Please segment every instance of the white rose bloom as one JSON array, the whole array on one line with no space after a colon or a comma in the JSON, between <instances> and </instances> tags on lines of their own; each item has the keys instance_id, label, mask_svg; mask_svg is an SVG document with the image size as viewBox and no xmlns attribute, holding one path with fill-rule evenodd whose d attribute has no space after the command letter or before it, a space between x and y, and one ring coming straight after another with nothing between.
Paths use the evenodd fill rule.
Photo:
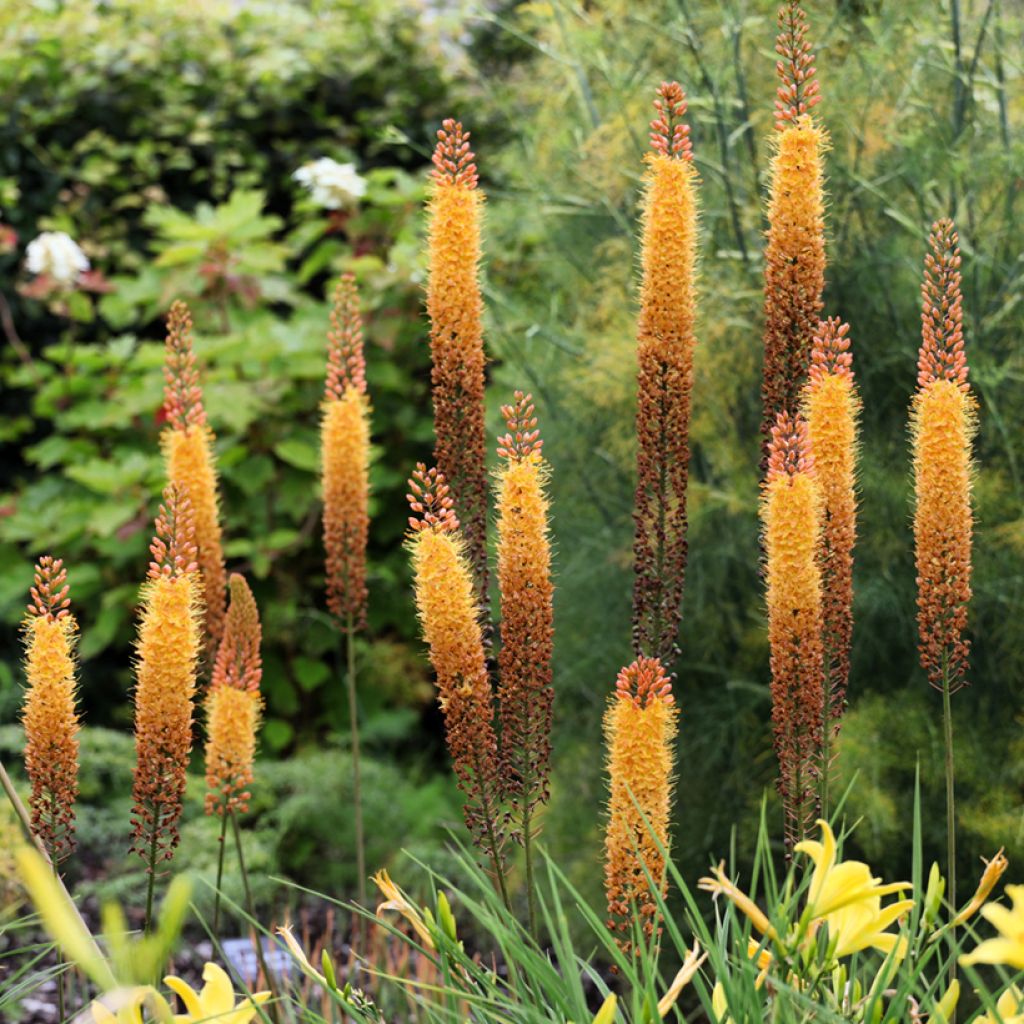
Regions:
<instances>
[{"instance_id":1,"label":"white rose bloom","mask_svg":"<svg viewBox=\"0 0 1024 1024\"><path fill-rule=\"evenodd\" d=\"M314 202L328 210L338 209L350 205L365 194L367 186L366 179L358 174L354 164L341 164L329 158L321 158L304 165L294 172L293 177L298 183L308 189Z\"/></svg>"},{"instance_id":2,"label":"white rose bloom","mask_svg":"<svg viewBox=\"0 0 1024 1024\"><path fill-rule=\"evenodd\" d=\"M28 271L34 275L46 274L59 283L67 285L76 282L80 275L89 269L90 263L80 247L69 235L63 232L43 232L27 245L25 265Z\"/></svg>"}]
</instances>

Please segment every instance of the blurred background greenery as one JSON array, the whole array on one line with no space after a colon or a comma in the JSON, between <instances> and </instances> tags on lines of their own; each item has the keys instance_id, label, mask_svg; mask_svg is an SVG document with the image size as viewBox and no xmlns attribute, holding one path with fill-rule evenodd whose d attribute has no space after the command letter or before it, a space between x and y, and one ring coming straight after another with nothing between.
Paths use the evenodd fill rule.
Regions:
<instances>
[{"instance_id":1,"label":"blurred background greenery","mask_svg":"<svg viewBox=\"0 0 1024 1024\"><path fill-rule=\"evenodd\" d=\"M515 386L534 391L551 466L557 566L556 769L544 840L585 892L599 894L604 792L600 717L617 670L628 659L638 190L654 86L675 77L687 88L702 200L702 280L692 442L690 556L677 684L681 718L675 844L684 875L694 878L711 857L751 852L759 803L774 778L757 517L762 215L772 120L775 21L773 0L563 0L466 6L381 0L219 4L54 2L0 10L0 84L7 114L0 124L0 218L20 239L1 259L4 405L0 421L0 723L16 723L21 696L19 625L34 558L46 551L65 558L82 632L82 702L90 727L81 867L90 878L124 877L133 615L162 474L158 446L163 314L174 296L191 302L220 465L228 567L249 575L264 616L267 716L252 819L263 869L342 891L353 884L344 708L335 634L325 613L319 528L317 427L330 287L340 269L356 269L365 297L375 450L369 634L359 653L370 779L389 800L370 807L372 864L405 848L436 856L458 814L425 659L416 632L404 551L404 477L432 448L428 350L422 303L422 202L433 133L443 116L459 116L471 130L488 201L485 270L491 425ZM807 4L824 100L816 110L830 131L827 313L849 319L864 406L854 662L839 762L860 851L886 876L906 871L914 771L921 766L928 851L938 859L943 839L940 705L917 668L907 418L919 337L919 281L929 222L952 212L961 231L968 356L980 406L972 686L955 699L964 878L1004 843L1012 860L1024 857L1022 514L1024 233L1018 219L1024 180L1024 19L1017 5L991 0L812 0ZM24 243L48 228L74 236L113 290L47 302L22 294ZM290 177L300 164L321 156L354 163L369 185L358 207L339 218L316 207ZM208 871L212 834L200 816L198 779L181 861ZM18 731L0 731L5 762L16 758Z\"/></svg>"}]
</instances>

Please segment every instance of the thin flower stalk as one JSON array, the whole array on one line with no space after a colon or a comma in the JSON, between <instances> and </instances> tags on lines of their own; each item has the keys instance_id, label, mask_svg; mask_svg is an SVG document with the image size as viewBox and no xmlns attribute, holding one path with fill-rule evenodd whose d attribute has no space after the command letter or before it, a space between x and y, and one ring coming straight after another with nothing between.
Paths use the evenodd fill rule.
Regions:
<instances>
[{"instance_id":1,"label":"thin flower stalk","mask_svg":"<svg viewBox=\"0 0 1024 1024\"><path fill-rule=\"evenodd\" d=\"M916 560L919 649L921 663L930 684L943 694L943 709L947 811L947 876L949 901L956 906L955 790L951 695L965 685L971 643L966 635L971 586L973 520L972 501L972 444L976 426L976 405L969 386L962 320L960 251L954 223L945 218L933 224L922 284L922 340L918 363L918 386L911 405L911 432L915 489L914 539Z\"/></svg>"},{"instance_id":2,"label":"thin flower stalk","mask_svg":"<svg viewBox=\"0 0 1024 1024\"><path fill-rule=\"evenodd\" d=\"M777 132L771 164L764 280L764 354L762 388L763 465L766 469L771 432L779 413L797 410L809 368L813 337L822 306L825 266L823 154L828 144L827 134L810 113L820 97L805 15L797 0L790 0L778 12L777 73L780 80L775 111Z\"/></svg>"},{"instance_id":3,"label":"thin flower stalk","mask_svg":"<svg viewBox=\"0 0 1024 1024\"><path fill-rule=\"evenodd\" d=\"M167 424L160 438L170 484L189 497L195 522L195 539L205 613L206 651L212 659L223 631L226 608L226 571L223 556L213 432L208 425L194 352L191 315L185 302L175 301L168 314L164 373L165 381L163 414Z\"/></svg>"},{"instance_id":4,"label":"thin flower stalk","mask_svg":"<svg viewBox=\"0 0 1024 1024\"><path fill-rule=\"evenodd\" d=\"M675 662L687 555L686 497L688 480L690 407L695 339L698 175L693 163L688 124L684 123L686 95L677 82L661 84L654 104L658 116L651 123L651 151L647 156L642 218L642 282L638 334L637 481L634 506L634 581L632 621L634 655L659 658L667 667Z\"/></svg>"},{"instance_id":5,"label":"thin flower stalk","mask_svg":"<svg viewBox=\"0 0 1024 1024\"><path fill-rule=\"evenodd\" d=\"M817 780L821 764L823 705L822 585L819 560L821 503L807 426L803 418L780 414L772 432L767 477L763 488L761 510L766 561L767 605L771 668L772 717L775 747L780 769L778 786L784 809L787 850L803 839L817 812Z\"/></svg>"},{"instance_id":6,"label":"thin flower stalk","mask_svg":"<svg viewBox=\"0 0 1024 1024\"><path fill-rule=\"evenodd\" d=\"M447 482L459 513L467 556L473 569L477 603L486 610L488 604L486 435L484 409L485 363L482 318L483 305L480 288L481 226L484 196L479 187L474 153L470 150L470 135L457 120L446 119L437 134L429 205L427 307L430 324L436 462Z\"/></svg>"},{"instance_id":7,"label":"thin flower stalk","mask_svg":"<svg viewBox=\"0 0 1024 1024\"><path fill-rule=\"evenodd\" d=\"M657 893L664 897L668 889L663 850L669 850L675 743L678 714L669 678L659 660L641 657L620 672L604 718L610 792L605 843L605 883L608 911L608 926L627 953L632 947L632 933L636 923L648 938L660 930L657 919Z\"/></svg>"},{"instance_id":8,"label":"thin flower stalk","mask_svg":"<svg viewBox=\"0 0 1024 1024\"><path fill-rule=\"evenodd\" d=\"M31 788L30 805L32 830L55 867L68 857L75 847L75 804L78 793L78 721L74 650L77 626L71 613L67 575L61 560L44 555L36 565L34 583L23 628L26 655L25 668L27 680L22 716L25 733L24 761Z\"/></svg>"},{"instance_id":9,"label":"thin flower stalk","mask_svg":"<svg viewBox=\"0 0 1024 1024\"><path fill-rule=\"evenodd\" d=\"M193 702L201 643L202 586L196 556L194 519L187 495L169 486L156 521L156 534L150 549L152 556L148 576L142 588L139 632L136 644L135 729L136 761L133 789L133 850L145 859L149 876L146 921L147 931L151 921L154 886L158 861L170 859L179 840L178 827L186 781L186 771L192 744Z\"/></svg>"},{"instance_id":10,"label":"thin flower stalk","mask_svg":"<svg viewBox=\"0 0 1024 1024\"><path fill-rule=\"evenodd\" d=\"M328 606L344 630L347 660L346 678L352 746L358 896L361 904L366 905L366 871L361 779L361 765L354 633L365 628L367 607L366 556L369 528L370 405L367 394L362 321L358 291L353 273L345 273L336 286L328 340L328 355L321 435L324 508L323 521L328 599Z\"/></svg>"},{"instance_id":11,"label":"thin flower stalk","mask_svg":"<svg viewBox=\"0 0 1024 1024\"><path fill-rule=\"evenodd\" d=\"M853 623L853 554L856 537L857 509L856 478L858 416L860 405L853 373L848 324L831 317L819 324L814 339L809 381L804 394L804 411L822 506L823 522L820 555L823 602L823 637L824 655L821 792L820 800L823 818L828 816L830 780L834 745L846 705Z\"/></svg>"},{"instance_id":12,"label":"thin flower stalk","mask_svg":"<svg viewBox=\"0 0 1024 1024\"><path fill-rule=\"evenodd\" d=\"M409 482L410 526L408 545L411 552L416 606L436 677L439 702L444 715L447 742L457 780L465 798L464 817L471 836L490 861L503 900L508 904L502 849L505 826L502 810L502 777L493 719L493 697L487 668L479 605L476 601L473 575L445 477L436 469L419 466Z\"/></svg>"},{"instance_id":13,"label":"thin flower stalk","mask_svg":"<svg viewBox=\"0 0 1024 1024\"><path fill-rule=\"evenodd\" d=\"M548 799L553 695L551 662L553 643L553 591L549 526L549 502L546 490L547 470L531 395L516 391L515 404L502 407L508 430L499 440L498 454L504 460L497 477L498 580L501 599L499 712L501 729L501 769L503 792L515 824L511 835L524 846L531 931L537 934L532 842L539 829L535 813Z\"/></svg>"}]
</instances>

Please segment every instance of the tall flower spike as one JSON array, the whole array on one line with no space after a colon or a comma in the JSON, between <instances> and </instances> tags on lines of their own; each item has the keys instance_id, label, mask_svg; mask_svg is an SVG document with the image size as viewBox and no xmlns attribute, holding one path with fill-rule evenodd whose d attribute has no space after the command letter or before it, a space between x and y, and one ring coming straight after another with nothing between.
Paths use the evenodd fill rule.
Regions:
<instances>
[{"instance_id":1,"label":"tall flower spike","mask_svg":"<svg viewBox=\"0 0 1024 1024\"><path fill-rule=\"evenodd\" d=\"M185 302L174 301L169 312L164 373L165 379L164 413L168 422L160 440L170 484L188 495L194 512L197 558L202 579L208 654L212 656L222 634L226 607L226 573L223 556L214 447L215 437L206 420L193 348L191 315Z\"/></svg>"},{"instance_id":2,"label":"tall flower spike","mask_svg":"<svg viewBox=\"0 0 1024 1024\"><path fill-rule=\"evenodd\" d=\"M623 949L629 952L631 932L637 912L644 935L651 936L657 926L657 903L647 875L659 885L663 898L667 891L665 861L659 846L669 849L674 751L678 714L668 677L658 659L641 657L620 672L604 718L610 791L609 812L605 843L606 856L605 881L609 918L607 922Z\"/></svg>"},{"instance_id":3,"label":"tall flower spike","mask_svg":"<svg viewBox=\"0 0 1024 1024\"><path fill-rule=\"evenodd\" d=\"M515 404L502 407L509 432L499 439L498 454L504 459L497 478L498 579L501 598L501 635L499 700L504 791L517 824L516 839L526 845L532 837L535 808L548 800L553 692L551 664L553 637L553 594L546 480L548 470L541 454L542 445L531 395L516 391Z\"/></svg>"},{"instance_id":4,"label":"tall flower spike","mask_svg":"<svg viewBox=\"0 0 1024 1024\"><path fill-rule=\"evenodd\" d=\"M25 734L25 768L31 784L30 805L33 831L42 843L53 863L57 865L73 851L75 843L75 803L78 792L78 732L74 648L77 627L69 608L67 577L62 561L45 555L37 562L31 597L23 627L26 656L25 668L28 686L25 694L22 717Z\"/></svg>"},{"instance_id":5,"label":"tall flower spike","mask_svg":"<svg viewBox=\"0 0 1024 1024\"><path fill-rule=\"evenodd\" d=\"M823 702L822 592L818 556L820 532L820 498L807 426L802 418L780 414L772 431L767 476L763 489L761 509L766 557L767 606L772 680L771 685L773 731L780 772L778 785L785 813L785 835L788 849L804 837L816 814L816 788L821 756Z\"/></svg>"},{"instance_id":6,"label":"tall flower spike","mask_svg":"<svg viewBox=\"0 0 1024 1024\"><path fill-rule=\"evenodd\" d=\"M776 41L776 51L781 58L775 66L780 81L775 102L776 129L781 130L804 115L820 101L819 84L815 77L816 69L811 44L806 38L808 29L805 12L796 0L790 1L778 11L779 34Z\"/></svg>"},{"instance_id":7,"label":"tall flower spike","mask_svg":"<svg viewBox=\"0 0 1024 1024\"><path fill-rule=\"evenodd\" d=\"M344 625L350 618L355 629L365 626L367 596L366 577L366 554L369 526L369 486L370 406L367 398L359 297L353 274L344 274L336 287L330 329L327 375L321 427L322 477L324 506L323 519L328 607Z\"/></svg>"},{"instance_id":8,"label":"tall flower spike","mask_svg":"<svg viewBox=\"0 0 1024 1024\"><path fill-rule=\"evenodd\" d=\"M207 786L206 813L222 815L236 809L243 813L248 809L249 787L252 783L256 741L262 708L259 686L262 672L260 651L261 631L258 608L244 577L233 573L229 582L231 599L227 614L224 635L219 648L206 704L207 738L205 753Z\"/></svg>"},{"instance_id":9,"label":"tall flower spike","mask_svg":"<svg viewBox=\"0 0 1024 1024\"><path fill-rule=\"evenodd\" d=\"M178 841L178 828L192 738L193 702L201 640L201 583L197 572L194 517L187 495L168 486L156 523L156 535L151 546L152 558L147 580L142 587L139 630L136 646L135 728L136 762L133 790L133 851L143 857L152 873L160 859L170 859Z\"/></svg>"},{"instance_id":10,"label":"tall flower spike","mask_svg":"<svg viewBox=\"0 0 1024 1024\"><path fill-rule=\"evenodd\" d=\"M481 221L484 197L477 185L475 158L462 124L448 118L438 132L429 205L427 307L430 324L436 462L450 486L463 526L467 554L474 573L477 602L485 611L488 605L486 440L484 408L485 362L479 268L481 257Z\"/></svg>"},{"instance_id":11,"label":"tall flower spike","mask_svg":"<svg viewBox=\"0 0 1024 1024\"><path fill-rule=\"evenodd\" d=\"M942 690L945 672L952 692L965 685L970 645L965 633L970 599L973 520L971 498L972 476L972 445L975 428L975 403L968 384L962 325L958 238L951 220L934 223L925 265L918 388L913 401L911 419L916 504L914 522L917 575L919 647L921 662L931 684Z\"/></svg>"},{"instance_id":12,"label":"tall flower spike","mask_svg":"<svg viewBox=\"0 0 1024 1024\"><path fill-rule=\"evenodd\" d=\"M412 513L408 545L411 553L417 611L435 673L440 706L444 714L447 742L458 784L465 797L464 818L474 842L487 854L499 880L503 879L501 849L504 825L501 809L501 779L492 708L493 701L472 574L444 475L432 468L429 472L421 463L410 481L408 499Z\"/></svg>"},{"instance_id":13,"label":"tall flower spike","mask_svg":"<svg viewBox=\"0 0 1024 1024\"><path fill-rule=\"evenodd\" d=\"M856 536L857 502L856 490L857 426L860 404L853 376L848 324L831 317L819 323L813 346L809 381L804 394L804 408L824 517L820 556L823 596L823 632L825 676L823 738L825 763L821 770L828 772L832 740L837 734L846 702L853 621L853 552Z\"/></svg>"},{"instance_id":14,"label":"tall flower spike","mask_svg":"<svg viewBox=\"0 0 1024 1024\"><path fill-rule=\"evenodd\" d=\"M810 45L806 38L806 17L798 3L790 2L779 10L780 33L777 49L782 59L777 67L783 84L777 102L777 135L771 164L767 243L765 248L764 353L762 388L762 467L766 466L771 432L779 413L797 409L808 373L813 337L822 307L825 267L823 154L828 144L827 134L808 112L819 100Z\"/></svg>"},{"instance_id":15,"label":"tall flower spike","mask_svg":"<svg viewBox=\"0 0 1024 1024\"><path fill-rule=\"evenodd\" d=\"M689 432L695 339L698 176L692 160L687 126L680 121L686 110L685 94L677 82L661 84L655 104L658 116L651 124L652 151L647 157L642 216L642 290L637 332L638 375L637 436L637 480L634 504L634 580L632 621L634 654L659 658L670 671L676 656L687 555L686 507L689 459Z\"/></svg>"}]
</instances>

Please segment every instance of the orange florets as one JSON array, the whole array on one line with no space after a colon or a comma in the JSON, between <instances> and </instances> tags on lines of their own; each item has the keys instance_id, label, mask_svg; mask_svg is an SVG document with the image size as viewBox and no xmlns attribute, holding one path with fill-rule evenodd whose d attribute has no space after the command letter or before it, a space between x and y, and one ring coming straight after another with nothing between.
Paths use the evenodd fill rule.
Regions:
<instances>
[{"instance_id":1,"label":"orange florets","mask_svg":"<svg viewBox=\"0 0 1024 1024\"><path fill-rule=\"evenodd\" d=\"M947 683L952 691L965 686L970 644L965 634L971 590L973 516L971 501L972 475L972 445L975 428L975 402L969 390L963 344L962 317L959 287L960 254L952 221L936 222L930 239L932 251L926 259L918 388L913 401L911 420L916 504L914 522L918 596L919 657L931 684L940 689Z\"/></svg>"},{"instance_id":2,"label":"orange florets","mask_svg":"<svg viewBox=\"0 0 1024 1024\"><path fill-rule=\"evenodd\" d=\"M415 514L408 542L411 551L416 605L435 674L440 706L444 714L447 741L457 779L465 797L464 816L473 840L498 864L504 824L500 811L501 787L498 753L492 713L492 692L486 664L479 608L476 602L472 572L464 552L464 544L451 508L443 475L420 465L410 483L410 506Z\"/></svg>"},{"instance_id":3,"label":"orange florets","mask_svg":"<svg viewBox=\"0 0 1024 1024\"><path fill-rule=\"evenodd\" d=\"M498 579L501 597L500 708L503 791L518 819L526 824L535 805L547 802L550 765L553 690L551 668L553 636L553 593L545 464L531 396L517 390L515 405L502 407L509 432L499 440L498 454L505 460L497 476Z\"/></svg>"},{"instance_id":4,"label":"orange florets","mask_svg":"<svg viewBox=\"0 0 1024 1024\"><path fill-rule=\"evenodd\" d=\"M825 725L837 732L844 706L849 674L853 616L853 550L856 537L857 500L856 493L857 427L859 401L853 377L848 325L833 317L819 324L814 341L809 382L805 391L804 408L824 517L820 563L823 589L824 653L827 678Z\"/></svg>"},{"instance_id":5,"label":"orange florets","mask_svg":"<svg viewBox=\"0 0 1024 1024\"><path fill-rule=\"evenodd\" d=\"M227 614L224 635L219 648L206 704L207 729L206 760L206 778L209 791L206 798L206 813L222 815L233 810L246 811L249 797L248 786L252 784L257 731L262 707L259 689L261 674L260 640L261 632L258 609L250 589L242 576L233 573L230 580L231 600Z\"/></svg>"},{"instance_id":6,"label":"orange florets","mask_svg":"<svg viewBox=\"0 0 1024 1024\"><path fill-rule=\"evenodd\" d=\"M160 859L169 859L178 841L178 828L192 738L192 716L200 645L201 587L197 569L193 516L188 498L169 486L157 518L149 574L141 592L141 615L136 651L135 725L136 763L133 791L133 849L153 865Z\"/></svg>"},{"instance_id":7,"label":"orange florets","mask_svg":"<svg viewBox=\"0 0 1024 1024\"><path fill-rule=\"evenodd\" d=\"M670 668L676 656L687 553L686 501L688 480L690 404L695 340L697 227L697 173L692 161L687 126L677 123L686 110L685 95L678 83L662 84L655 106L660 116L651 124L654 153L649 155L642 212L642 287L638 331L637 480L634 504L634 538L633 645L635 654L658 657Z\"/></svg>"},{"instance_id":8,"label":"orange florets","mask_svg":"<svg viewBox=\"0 0 1024 1024\"><path fill-rule=\"evenodd\" d=\"M448 118L439 132L429 207L427 307L430 324L436 460L451 489L462 521L468 556L473 568L478 603L487 607L487 475L485 463L486 440L484 410L485 365L479 268L481 256L480 225L484 194L477 188L476 168L467 133L459 123Z\"/></svg>"},{"instance_id":9,"label":"orange florets","mask_svg":"<svg viewBox=\"0 0 1024 1024\"><path fill-rule=\"evenodd\" d=\"M70 612L66 574L61 561L45 555L37 562L28 613L23 626L26 651L25 670L28 684L24 700L22 720L25 731L25 767L32 787L30 802L33 831L42 843L53 863L58 864L74 850L75 804L78 791L78 754L75 665L73 652L77 626Z\"/></svg>"},{"instance_id":10,"label":"orange florets","mask_svg":"<svg viewBox=\"0 0 1024 1024\"><path fill-rule=\"evenodd\" d=\"M803 836L815 813L815 786L820 767L823 709L823 670L821 577L818 559L821 503L807 426L801 418L780 414L772 431L768 467L761 504L766 560L767 601L771 667L772 718L776 752L780 766L779 788L786 814L786 837L789 847Z\"/></svg>"},{"instance_id":11,"label":"orange florets","mask_svg":"<svg viewBox=\"0 0 1024 1024\"><path fill-rule=\"evenodd\" d=\"M672 781L678 713L667 674L657 659L641 657L620 672L604 718L610 791L609 812L605 843L606 858L605 881L609 917L608 924L625 950L631 948L631 928L637 923L648 937L656 928L657 904L648 873L663 897L668 889L664 857L659 846L669 849Z\"/></svg>"},{"instance_id":12,"label":"orange florets","mask_svg":"<svg viewBox=\"0 0 1024 1024\"><path fill-rule=\"evenodd\" d=\"M777 136L771 166L771 181L768 214L769 227L765 252L765 321L763 378L762 382L764 461L771 431L779 414L797 409L808 372L813 336L822 306L825 266L823 153L827 145L827 134L807 113L819 100L810 45L806 38L806 16L795 0L780 9L777 51L782 59L777 67L782 82L776 103Z\"/></svg>"},{"instance_id":13,"label":"orange florets","mask_svg":"<svg viewBox=\"0 0 1024 1024\"><path fill-rule=\"evenodd\" d=\"M222 633L226 602L226 572L224 564L219 516L218 485L213 446L215 438L207 423L193 350L191 317L185 303L176 300L169 313L164 373L165 377L164 411L168 425L160 438L170 483L188 496L193 510L198 562L202 580L208 650L212 654Z\"/></svg>"},{"instance_id":14,"label":"orange florets","mask_svg":"<svg viewBox=\"0 0 1024 1024\"><path fill-rule=\"evenodd\" d=\"M370 407L367 399L359 301L353 275L342 276L336 290L331 322L326 390L321 427L322 475L324 508L323 519L328 607L337 617L358 629L365 625L367 595L366 580L366 552L369 528Z\"/></svg>"}]
</instances>

